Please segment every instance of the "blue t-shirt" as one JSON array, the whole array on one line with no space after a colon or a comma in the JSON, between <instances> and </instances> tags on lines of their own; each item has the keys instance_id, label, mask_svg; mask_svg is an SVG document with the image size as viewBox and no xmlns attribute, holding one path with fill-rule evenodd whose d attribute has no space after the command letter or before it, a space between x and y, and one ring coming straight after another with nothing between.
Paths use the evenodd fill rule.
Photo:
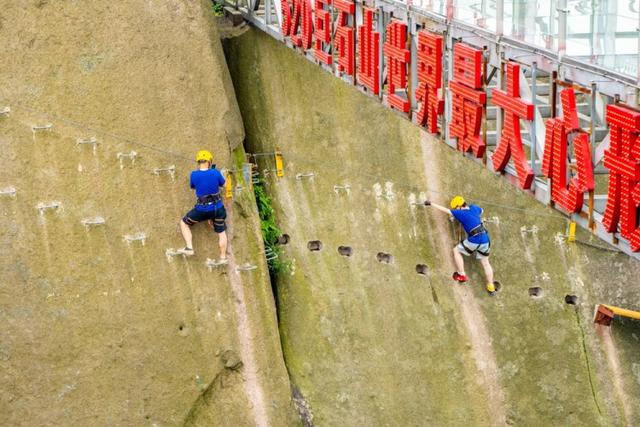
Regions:
<instances>
[{"instance_id":1,"label":"blue t-shirt","mask_svg":"<svg viewBox=\"0 0 640 427\"><path fill-rule=\"evenodd\" d=\"M219 194L220 190L225 184L225 179L219 171L214 167L207 170L193 170L190 176L190 187L195 190L196 197L200 197L212 194ZM203 211L211 211L222 206L222 201L218 202L219 203L208 205L196 205L196 209Z\"/></svg>"},{"instance_id":2,"label":"blue t-shirt","mask_svg":"<svg viewBox=\"0 0 640 427\"><path fill-rule=\"evenodd\" d=\"M481 217L483 209L476 205L469 205L468 209L452 209L451 213L462 225L467 235L471 232L470 231L482 223ZM468 236L469 242L478 244L489 243L489 238L488 233L485 232L472 237Z\"/></svg>"}]
</instances>

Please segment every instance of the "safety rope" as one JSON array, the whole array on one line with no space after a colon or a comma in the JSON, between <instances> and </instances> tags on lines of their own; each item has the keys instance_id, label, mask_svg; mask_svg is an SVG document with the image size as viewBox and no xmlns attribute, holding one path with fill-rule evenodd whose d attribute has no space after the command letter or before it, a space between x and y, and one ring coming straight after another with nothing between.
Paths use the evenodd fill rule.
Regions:
<instances>
[{"instance_id":1,"label":"safety rope","mask_svg":"<svg viewBox=\"0 0 640 427\"><path fill-rule=\"evenodd\" d=\"M552 218L566 220L566 217L562 217L560 211L558 214L548 213L535 213L531 212L531 209L511 206L501 204L482 199L472 198L466 198L471 202L476 202L481 204L514 211L526 212L528 216L532 216ZM418 187L400 182L401 183L394 182L394 186L401 187L415 193L426 192L441 195L448 196L449 193L427 187ZM308 158L304 157L300 157L295 154L288 152L283 152L285 158L291 159L304 164L308 164ZM357 174L367 176L376 181L384 181L388 179L378 175L372 174L362 170L358 170ZM337 159L341 158L338 154Z\"/></svg>"},{"instance_id":2,"label":"safety rope","mask_svg":"<svg viewBox=\"0 0 640 427\"><path fill-rule=\"evenodd\" d=\"M43 111L28 105L16 101L9 102L3 101L3 104L9 104L13 109L16 105L20 109L36 114L41 115L49 119L58 121L82 130L87 131L106 136L119 141L132 145L138 146L183 160L193 161L193 159L182 154L163 149L126 137L98 128L90 126L78 121Z\"/></svg>"},{"instance_id":3,"label":"safety rope","mask_svg":"<svg viewBox=\"0 0 640 427\"><path fill-rule=\"evenodd\" d=\"M50 119L59 121L79 129L92 132L110 137L121 142L141 147L182 160L192 162L192 158L186 156L180 153L162 149L156 147L145 143L98 128L87 125L81 122L54 114L48 113L23 103L13 101L7 103L13 107L17 105L19 109L42 115ZM471 202L476 202L485 205L503 209L522 212L526 212L528 216L546 217L560 219L567 219L557 214L535 213L531 212L530 209L505 205L486 200L474 198L467 198ZM395 186L401 187L413 192L425 192L447 196L448 193L426 187L421 188L411 185L403 183L394 183ZM377 181L385 181L384 177L359 170L357 174L367 176ZM286 158L293 159L302 163L306 163L308 159L304 157L299 157L292 153L288 152L284 154ZM267 157L273 153L259 153L249 154L257 160L258 157ZM338 155L336 147L335 151L338 159L342 157Z\"/></svg>"}]
</instances>

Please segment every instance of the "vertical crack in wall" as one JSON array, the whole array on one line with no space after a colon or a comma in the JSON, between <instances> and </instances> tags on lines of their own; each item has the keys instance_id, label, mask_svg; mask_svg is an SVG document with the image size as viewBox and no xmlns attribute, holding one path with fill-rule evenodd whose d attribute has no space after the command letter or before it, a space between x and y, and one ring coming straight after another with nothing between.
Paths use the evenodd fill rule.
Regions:
<instances>
[{"instance_id":1,"label":"vertical crack in wall","mask_svg":"<svg viewBox=\"0 0 640 427\"><path fill-rule=\"evenodd\" d=\"M308 401L304 397L302 393L299 388L294 385L292 387L292 395L294 404L302 422L305 427L314 427L313 419L313 415L310 407Z\"/></svg>"},{"instance_id":2,"label":"vertical crack in wall","mask_svg":"<svg viewBox=\"0 0 640 427\"><path fill-rule=\"evenodd\" d=\"M602 415L602 411L599 404L597 400L596 392L592 377L590 361L587 349L586 343L586 339L584 329L580 320L580 316L577 309L575 310L576 322L581 333L581 339L582 347L586 363L587 370L589 382L594 403L597 409L599 414Z\"/></svg>"}]
</instances>

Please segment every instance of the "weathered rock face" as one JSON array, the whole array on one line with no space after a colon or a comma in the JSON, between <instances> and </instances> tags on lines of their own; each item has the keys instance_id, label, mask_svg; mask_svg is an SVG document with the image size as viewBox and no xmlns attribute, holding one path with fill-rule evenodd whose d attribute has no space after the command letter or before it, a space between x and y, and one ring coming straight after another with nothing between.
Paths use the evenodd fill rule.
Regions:
<instances>
[{"instance_id":1,"label":"weathered rock face","mask_svg":"<svg viewBox=\"0 0 640 427\"><path fill-rule=\"evenodd\" d=\"M294 266L293 274L280 276L277 283L281 332L286 362L293 382L307 399L317 425L480 425L494 424L547 425L558 423L573 425L637 424L640 420L639 330L637 322L617 321L612 330L597 334L592 322L594 304L604 302L638 309L640 265L627 256L579 244L569 245L555 235L565 233L566 220L425 133L262 33L255 30L225 42L227 58L243 116L249 150L262 152L280 148L286 160L286 177L269 181L280 224L291 240L285 249ZM467 260L470 284L463 286L451 282L451 250L459 235L443 214L410 204L428 198L445 204L453 194L462 194L484 207L493 243L492 262L503 289L493 299L486 294L479 264ZM322 250L309 251L308 241L321 240ZM577 305L565 304L565 295L577 295ZM541 287L541 297L529 296L531 287Z\"/></svg>"},{"instance_id":2,"label":"weathered rock face","mask_svg":"<svg viewBox=\"0 0 640 427\"><path fill-rule=\"evenodd\" d=\"M11 106L10 117L0 117L0 187L14 186L16 197L0 196L0 418L3 425L211 425L275 425L291 423L292 408L288 378L283 361L253 195L243 190L228 204L232 259L228 272L207 270L204 259L218 257L217 240L204 224L194 228L196 255L189 259L166 259L165 249L182 245L177 221L194 203L187 181L196 149L207 148L214 152L219 167L234 168L243 162L241 119L208 2L124 0L115 2L35 1L0 0L0 106ZM235 273L235 265L248 262L257 266L252 272ZM38 203L60 202L57 209L37 211ZM82 221L101 216L105 224L84 226ZM143 233L146 239L128 242L122 236ZM98 144L77 144L77 139L96 138ZM32 131L32 127L52 123L49 131ZM176 171L157 171L173 165ZM126 155L136 151L135 161Z\"/></svg>"}]
</instances>

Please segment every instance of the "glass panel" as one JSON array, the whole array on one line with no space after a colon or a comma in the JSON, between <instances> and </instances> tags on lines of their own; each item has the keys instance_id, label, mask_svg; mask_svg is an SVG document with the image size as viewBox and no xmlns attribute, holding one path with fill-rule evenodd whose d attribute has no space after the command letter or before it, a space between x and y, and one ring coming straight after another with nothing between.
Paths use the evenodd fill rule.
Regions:
<instances>
[{"instance_id":1,"label":"glass panel","mask_svg":"<svg viewBox=\"0 0 640 427\"><path fill-rule=\"evenodd\" d=\"M446 10L447 0L413 0L407 2L412 5L421 9L441 15L446 17Z\"/></svg>"},{"instance_id":2,"label":"glass panel","mask_svg":"<svg viewBox=\"0 0 640 427\"><path fill-rule=\"evenodd\" d=\"M485 29L496 32L496 4L495 0L454 0L454 19Z\"/></svg>"},{"instance_id":3,"label":"glass panel","mask_svg":"<svg viewBox=\"0 0 640 427\"><path fill-rule=\"evenodd\" d=\"M631 76L638 76L638 64L639 14L638 9L640 5L639 0L594 0L588 1L568 0L569 13L567 19L567 55L583 61L603 66Z\"/></svg>"},{"instance_id":4,"label":"glass panel","mask_svg":"<svg viewBox=\"0 0 640 427\"><path fill-rule=\"evenodd\" d=\"M538 0L537 2L524 0L505 0L504 23L504 34L525 42L538 46L553 50L557 47L557 14L555 10L557 4L555 0Z\"/></svg>"},{"instance_id":5,"label":"glass panel","mask_svg":"<svg viewBox=\"0 0 640 427\"><path fill-rule=\"evenodd\" d=\"M504 0L504 9L503 30L504 34L532 45L555 51L559 48L558 21L559 14L566 15L566 55L588 63L599 65L634 77L639 76L640 12L640 0L566 0L566 13L558 10L560 0ZM496 0L426 0L406 0L407 3L446 17L448 4L452 4L454 19L495 33L496 30Z\"/></svg>"}]
</instances>

